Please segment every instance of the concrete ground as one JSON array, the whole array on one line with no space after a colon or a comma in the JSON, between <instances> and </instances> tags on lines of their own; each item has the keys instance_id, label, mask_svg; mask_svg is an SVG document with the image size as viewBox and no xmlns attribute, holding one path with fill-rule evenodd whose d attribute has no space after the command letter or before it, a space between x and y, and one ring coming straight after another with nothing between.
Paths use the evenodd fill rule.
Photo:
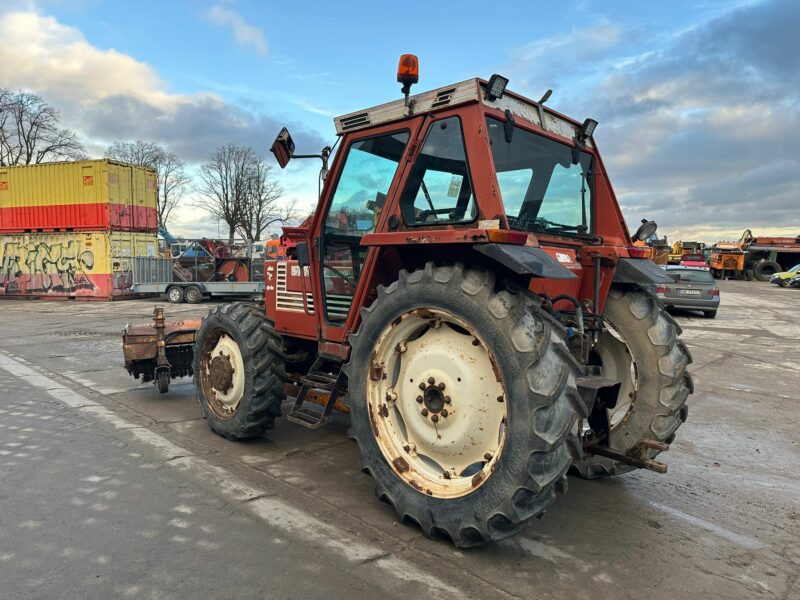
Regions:
<instances>
[{"instance_id":1,"label":"concrete ground","mask_svg":"<svg viewBox=\"0 0 800 600\"><path fill-rule=\"evenodd\" d=\"M691 397L689 417L664 459L670 466L666 476L642 471L598 482L571 478L569 492L521 535L490 546L461 552L446 542L427 540L415 528L398 524L390 508L374 499L371 480L358 470L357 448L345 437L345 417L315 433L282 420L263 440L235 444L213 435L204 424L189 381L174 382L167 396L129 377L122 366L120 333L126 322L150 320L153 300L106 303L0 301L0 596L4 598L375 598L664 598L800 598L800 292L754 282L720 282L722 306L715 321L688 313L676 313L694 360L695 394ZM167 305L168 316L203 315L210 306Z\"/></svg>"}]
</instances>

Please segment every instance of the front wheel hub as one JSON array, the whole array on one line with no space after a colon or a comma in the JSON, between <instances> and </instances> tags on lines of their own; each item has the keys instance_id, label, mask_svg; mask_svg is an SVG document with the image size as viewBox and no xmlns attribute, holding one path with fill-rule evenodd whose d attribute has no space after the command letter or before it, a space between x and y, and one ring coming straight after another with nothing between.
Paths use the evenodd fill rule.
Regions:
<instances>
[{"instance_id":1,"label":"front wheel hub","mask_svg":"<svg viewBox=\"0 0 800 600\"><path fill-rule=\"evenodd\" d=\"M220 332L217 341L208 353L201 357L201 382L209 405L216 414L223 418L230 418L238 407L243 397L245 386L245 375L243 355L236 341L224 332Z\"/></svg>"}]
</instances>

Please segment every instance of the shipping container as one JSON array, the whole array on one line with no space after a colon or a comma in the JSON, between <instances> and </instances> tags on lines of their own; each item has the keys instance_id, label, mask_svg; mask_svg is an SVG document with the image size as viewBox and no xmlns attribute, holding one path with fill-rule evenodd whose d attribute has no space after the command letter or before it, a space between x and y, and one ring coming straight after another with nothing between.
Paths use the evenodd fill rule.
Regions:
<instances>
[{"instance_id":1,"label":"shipping container","mask_svg":"<svg viewBox=\"0 0 800 600\"><path fill-rule=\"evenodd\" d=\"M0 232L53 232L99 230L114 230L155 232L157 228L157 184L154 170L104 159L6 167L0 166Z\"/></svg>"},{"instance_id":2,"label":"shipping container","mask_svg":"<svg viewBox=\"0 0 800 600\"><path fill-rule=\"evenodd\" d=\"M0 233L0 296L35 296L59 298L102 299L108 300L122 298L133 294L133 258L138 257L156 257L158 252L157 236L151 233L131 232L72 232L68 233L28 233L16 234Z\"/></svg>"}]
</instances>

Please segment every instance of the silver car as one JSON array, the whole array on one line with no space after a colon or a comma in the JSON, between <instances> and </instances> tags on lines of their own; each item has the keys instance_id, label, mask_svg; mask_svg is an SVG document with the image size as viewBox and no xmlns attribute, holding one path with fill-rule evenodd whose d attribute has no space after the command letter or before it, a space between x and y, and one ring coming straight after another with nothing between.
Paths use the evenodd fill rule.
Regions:
<instances>
[{"instance_id":1,"label":"silver car","mask_svg":"<svg viewBox=\"0 0 800 600\"><path fill-rule=\"evenodd\" d=\"M668 276L673 279L674 283L653 285L650 290L665 306L675 308L702 311L706 318L715 318L719 307L720 299L719 287L708 269L676 266L667 266L665 269Z\"/></svg>"}]
</instances>

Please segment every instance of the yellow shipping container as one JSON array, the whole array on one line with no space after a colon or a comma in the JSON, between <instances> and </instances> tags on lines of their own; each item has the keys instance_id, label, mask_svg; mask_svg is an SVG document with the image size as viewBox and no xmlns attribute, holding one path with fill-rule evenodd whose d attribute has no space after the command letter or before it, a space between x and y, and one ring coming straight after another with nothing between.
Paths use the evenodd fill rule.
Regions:
<instances>
[{"instance_id":1,"label":"yellow shipping container","mask_svg":"<svg viewBox=\"0 0 800 600\"><path fill-rule=\"evenodd\" d=\"M106 159L5 167L0 167L0 232L22 232L88 230L118 230L155 232L157 228L157 186L156 175L153 169L135 166Z\"/></svg>"},{"instance_id":2,"label":"yellow shipping container","mask_svg":"<svg viewBox=\"0 0 800 600\"><path fill-rule=\"evenodd\" d=\"M133 258L139 256L157 257L158 251L157 235L151 233L129 232L70 232L72 233L0 234L0 296L20 295L96 299L113 299L131 294Z\"/></svg>"}]
</instances>

